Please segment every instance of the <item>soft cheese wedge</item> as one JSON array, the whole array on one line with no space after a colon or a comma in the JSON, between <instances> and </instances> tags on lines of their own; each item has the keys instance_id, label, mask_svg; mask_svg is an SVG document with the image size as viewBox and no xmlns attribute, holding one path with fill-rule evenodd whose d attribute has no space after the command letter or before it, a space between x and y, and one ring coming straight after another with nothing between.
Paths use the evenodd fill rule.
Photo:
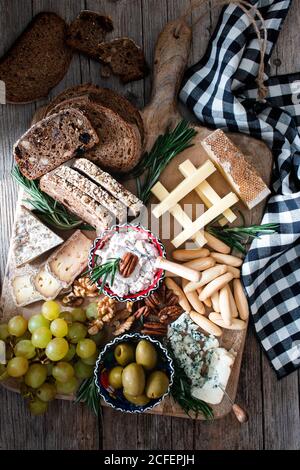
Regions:
<instances>
[{"instance_id":1,"label":"soft cheese wedge","mask_svg":"<svg viewBox=\"0 0 300 470\"><path fill-rule=\"evenodd\" d=\"M24 306L42 299L42 295L36 290L32 281L30 274L22 274L24 275L19 275L14 278L11 283L13 297L15 302L18 307Z\"/></svg>"},{"instance_id":2,"label":"soft cheese wedge","mask_svg":"<svg viewBox=\"0 0 300 470\"><path fill-rule=\"evenodd\" d=\"M232 353L223 348L217 348L212 351L206 380L201 387L192 387L191 393L196 398L204 401L210 404L218 404L222 401L224 394L223 390L225 390L230 376L235 357Z\"/></svg>"}]
</instances>

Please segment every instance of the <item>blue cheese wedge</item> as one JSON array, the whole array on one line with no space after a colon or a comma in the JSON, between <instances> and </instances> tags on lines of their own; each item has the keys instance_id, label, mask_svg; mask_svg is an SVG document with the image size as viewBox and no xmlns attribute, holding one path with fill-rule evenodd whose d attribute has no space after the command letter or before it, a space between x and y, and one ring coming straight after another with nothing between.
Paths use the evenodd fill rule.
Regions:
<instances>
[{"instance_id":1,"label":"blue cheese wedge","mask_svg":"<svg viewBox=\"0 0 300 470\"><path fill-rule=\"evenodd\" d=\"M168 336L173 352L179 363L191 381L192 387L192 395L196 398L201 399L210 404L217 404L221 402L224 394L222 390L226 388L231 371L232 366L235 358L234 353L225 349L220 347L218 339L211 335L208 336L199 331L198 327L192 320L188 314L184 313L174 322L169 327L168 332Z\"/></svg>"},{"instance_id":2,"label":"blue cheese wedge","mask_svg":"<svg viewBox=\"0 0 300 470\"><path fill-rule=\"evenodd\" d=\"M20 267L27 263L31 262L43 254L59 245L64 241L64 240L47 227L36 217L32 213L32 212L23 206L21 206L14 229L13 246L13 252L14 254L16 267Z\"/></svg>"}]
</instances>

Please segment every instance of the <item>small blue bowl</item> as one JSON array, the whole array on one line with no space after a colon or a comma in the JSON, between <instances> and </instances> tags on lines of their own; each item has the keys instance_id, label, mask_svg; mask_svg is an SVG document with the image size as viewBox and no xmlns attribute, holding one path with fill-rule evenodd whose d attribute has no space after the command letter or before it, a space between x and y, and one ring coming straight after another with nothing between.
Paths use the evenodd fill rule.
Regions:
<instances>
[{"instance_id":1,"label":"small blue bowl","mask_svg":"<svg viewBox=\"0 0 300 470\"><path fill-rule=\"evenodd\" d=\"M173 382L174 372L173 362L166 348L158 341L148 336L137 333L127 334L117 337L112 341L107 344L101 352L97 360L94 373L95 383L99 394L108 405L119 411L130 413L142 413L151 410L160 403L169 394ZM125 342L136 343L143 339L149 341L154 345L158 354L158 366L156 370L161 370L165 372L169 379L169 387L166 393L160 398L151 400L146 406L138 406L131 403L125 398L121 390L114 390L108 383L108 370L117 365L114 355L114 350L117 344Z\"/></svg>"}]
</instances>

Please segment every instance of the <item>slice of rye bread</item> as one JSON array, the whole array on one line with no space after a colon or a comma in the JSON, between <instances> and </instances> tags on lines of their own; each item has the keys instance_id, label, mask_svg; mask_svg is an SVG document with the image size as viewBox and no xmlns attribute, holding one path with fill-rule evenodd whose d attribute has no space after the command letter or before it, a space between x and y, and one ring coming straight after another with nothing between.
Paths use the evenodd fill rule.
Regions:
<instances>
[{"instance_id":1,"label":"slice of rye bread","mask_svg":"<svg viewBox=\"0 0 300 470\"><path fill-rule=\"evenodd\" d=\"M79 189L77 188L76 184L73 184L56 174L56 170L44 175L40 180L40 186L41 190L62 204L73 213L96 229L97 233L107 229L112 225L113 221L110 212L99 203Z\"/></svg>"},{"instance_id":2,"label":"slice of rye bread","mask_svg":"<svg viewBox=\"0 0 300 470\"><path fill-rule=\"evenodd\" d=\"M113 31L113 23L110 17L105 16L89 10L82 10L78 16L70 25L67 32L67 44L71 47L95 59L98 59L98 44L104 41L107 33Z\"/></svg>"},{"instance_id":3,"label":"slice of rye bread","mask_svg":"<svg viewBox=\"0 0 300 470\"><path fill-rule=\"evenodd\" d=\"M38 178L52 170L75 156L79 156L99 142L98 136L87 117L81 111L72 108L63 110L40 121L29 129L18 141L14 147L14 156L20 170L25 177L32 180Z\"/></svg>"},{"instance_id":4,"label":"slice of rye bread","mask_svg":"<svg viewBox=\"0 0 300 470\"><path fill-rule=\"evenodd\" d=\"M126 173L133 169L139 161L141 156L141 141L139 132L136 126L129 124L122 119L119 114L114 113L111 109L107 108L89 100L88 97L72 98L61 103L54 108L53 112L58 112L64 109L72 108L77 109L84 113L98 134L99 139L99 143L91 149L85 154L85 158L89 159L104 168L114 173Z\"/></svg>"},{"instance_id":5,"label":"slice of rye bread","mask_svg":"<svg viewBox=\"0 0 300 470\"><path fill-rule=\"evenodd\" d=\"M144 55L143 50L130 38L125 37L123 38L118 38L114 39L109 42L103 42L98 45L98 55L101 61L109 66L114 74L119 76L122 82L126 83L144 78L148 74L149 70Z\"/></svg>"},{"instance_id":6,"label":"slice of rye bread","mask_svg":"<svg viewBox=\"0 0 300 470\"><path fill-rule=\"evenodd\" d=\"M103 106L111 109L122 117L125 121L138 127L141 137L142 143L144 140L144 127L142 118L137 108L133 105L123 96L108 88L102 88L90 83L83 84L68 88L54 98L49 104L45 111L45 115L50 115L54 107L63 101L77 97L86 95L90 96L91 100Z\"/></svg>"},{"instance_id":7,"label":"slice of rye bread","mask_svg":"<svg viewBox=\"0 0 300 470\"><path fill-rule=\"evenodd\" d=\"M6 85L6 98L7 102L16 103L24 103L33 101L47 96L50 90L61 81L68 69L72 56L72 51L65 43L67 25L64 20L54 13L45 12L37 14L12 46L0 60L0 80L4 81Z\"/></svg>"}]
</instances>

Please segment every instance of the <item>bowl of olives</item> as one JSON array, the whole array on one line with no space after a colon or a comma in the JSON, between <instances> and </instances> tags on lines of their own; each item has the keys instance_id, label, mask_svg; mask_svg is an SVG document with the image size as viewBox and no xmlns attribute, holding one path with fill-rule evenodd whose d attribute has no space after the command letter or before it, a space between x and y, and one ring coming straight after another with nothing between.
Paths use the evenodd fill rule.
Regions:
<instances>
[{"instance_id":1,"label":"bowl of olives","mask_svg":"<svg viewBox=\"0 0 300 470\"><path fill-rule=\"evenodd\" d=\"M169 355L167 349L158 341L148 336L137 333L126 334L116 338L105 346L98 358L95 369L95 381L98 392L107 404L117 410L132 413L141 413L151 409L158 405L169 393L173 382L174 370L172 360Z\"/></svg>"}]
</instances>

